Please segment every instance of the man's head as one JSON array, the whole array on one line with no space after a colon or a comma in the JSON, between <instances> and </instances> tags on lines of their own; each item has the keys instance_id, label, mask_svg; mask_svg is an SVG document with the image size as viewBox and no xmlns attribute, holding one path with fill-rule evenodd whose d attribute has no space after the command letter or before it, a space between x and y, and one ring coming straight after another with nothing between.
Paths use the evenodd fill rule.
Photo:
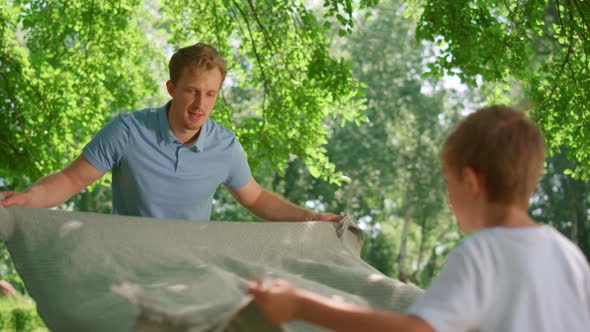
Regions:
<instances>
[{"instance_id":1,"label":"man's head","mask_svg":"<svg viewBox=\"0 0 590 332\"><path fill-rule=\"evenodd\" d=\"M461 213L468 217L470 207L465 204L475 193L479 193L486 202L499 205L514 206L525 209L528 207L528 200L536 187L544 163L544 144L540 130L520 112L506 106L493 106L480 109L461 120L445 141L441 154L443 170L449 191L449 199L461 226Z\"/></svg>"},{"instance_id":2,"label":"man's head","mask_svg":"<svg viewBox=\"0 0 590 332\"><path fill-rule=\"evenodd\" d=\"M170 59L169 66L170 81L172 81L175 85L182 76L184 70L188 67L202 68L208 70L217 69L220 71L223 82L227 72L225 59L221 56L215 48L207 44L202 43L198 43L193 45L177 50Z\"/></svg>"},{"instance_id":3,"label":"man's head","mask_svg":"<svg viewBox=\"0 0 590 332\"><path fill-rule=\"evenodd\" d=\"M173 55L169 63L170 80L166 82L167 89L173 100L168 116L170 126L177 138L185 140L185 136L195 135L211 114L221 85L227 73L225 61L214 47L206 44L200 43L180 49Z\"/></svg>"}]
</instances>

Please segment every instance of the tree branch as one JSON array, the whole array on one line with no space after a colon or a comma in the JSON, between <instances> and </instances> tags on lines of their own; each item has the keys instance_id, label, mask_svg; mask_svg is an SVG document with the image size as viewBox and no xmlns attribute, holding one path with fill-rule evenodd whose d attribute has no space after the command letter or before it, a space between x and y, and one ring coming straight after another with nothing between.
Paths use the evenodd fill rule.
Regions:
<instances>
[{"instance_id":1,"label":"tree branch","mask_svg":"<svg viewBox=\"0 0 590 332\"><path fill-rule=\"evenodd\" d=\"M250 26L250 22L244 12L236 1L232 0L232 1L244 19L247 27L250 38L249 37L255 56L256 60L260 69L261 74L263 79L263 91L262 114L262 125L260 131L265 127L266 123L266 119L265 115L266 109L266 92L268 88L268 82L264 68L259 54L257 50L252 31Z\"/></svg>"},{"instance_id":2,"label":"tree branch","mask_svg":"<svg viewBox=\"0 0 590 332\"><path fill-rule=\"evenodd\" d=\"M254 18L257 23L260 27L263 32L263 34L265 37L265 41L271 44L271 45L274 49L275 54L282 54L282 52L280 52L273 39L268 32L266 28L261 22L258 17L256 10L251 0L247 0L248 3L252 12ZM296 79L295 78L291 71L289 67L289 63L285 61L283 61L283 63L287 72L294 81Z\"/></svg>"}]
</instances>

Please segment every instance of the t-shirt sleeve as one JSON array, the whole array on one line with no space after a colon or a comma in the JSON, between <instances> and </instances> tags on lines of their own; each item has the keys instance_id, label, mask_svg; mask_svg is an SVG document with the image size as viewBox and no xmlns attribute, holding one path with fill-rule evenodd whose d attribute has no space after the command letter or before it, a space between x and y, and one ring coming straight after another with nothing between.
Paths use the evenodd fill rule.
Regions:
<instances>
[{"instance_id":1,"label":"t-shirt sleeve","mask_svg":"<svg viewBox=\"0 0 590 332\"><path fill-rule=\"evenodd\" d=\"M482 271L482 262L474 258L473 252L469 252L469 247L463 243L453 249L445 264L426 292L408 309L408 314L417 316L428 322L437 332L454 331L466 331L476 329L478 324L481 320L484 305L485 291L485 285L484 281L485 271Z\"/></svg>"},{"instance_id":2,"label":"t-shirt sleeve","mask_svg":"<svg viewBox=\"0 0 590 332\"><path fill-rule=\"evenodd\" d=\"M224 184L230 188L234 189L238 189L244 186L250 181L251 177L251 173L247 158L244 150L242 146L235 137L231 147L232 155L232 159L229 171L228 176L224 182Z\"/></svg>"},{"instance_id":3,"label":"t-shirt sleeve","mask_svg":"<svg viewBox=\"0 0 590 332\"><path fill-rule=\"evenodd\" d=\"M122 114L114 119L100 130L83 149L83 153L85 157L95 168L104 173L108 172L120 162L124 153L127 144L129 140L129 127L124 123Z\"/></svg>"}]
</instances>

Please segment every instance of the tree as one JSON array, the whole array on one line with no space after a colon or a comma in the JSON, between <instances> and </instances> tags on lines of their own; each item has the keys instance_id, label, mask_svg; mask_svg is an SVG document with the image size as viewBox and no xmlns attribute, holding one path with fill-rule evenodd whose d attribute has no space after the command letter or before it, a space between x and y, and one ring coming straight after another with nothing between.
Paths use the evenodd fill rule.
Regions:
<instances>
[{"instance_id":1,"label":"tree","mask_svg":"<svg viewBox=\"0 0 590 332\"><path fill-rule=\"evenodd\" d=\"M31 1L27 2L17 1L10 5L5 2L0 5L0 21L2 37L0 43L0 56L2 80L0 84L0 155L6 156L0 166L0 177L9 180L16 178L36 178L46 172L62 168L64 159L71 160L76 155L81 144L109 118L110 113L133 107L145 95L156 91L155 82L150 78L148 65L140 66L146 58L157 59L159 55L142 36L134 14L138 1L124 3L74 1L62 2ZM120 89L123 85L134 89Z\"/></svg>"},{"instance_id":2,"label":"tree","mask_svg":"<svg viewBox=\"0 0 590 332\"><path fill-rule=\"evenodd\" d=\"M330 160L336 165L336 169L349 179L340 187L311 177L298 159L290 161L284 178L277 175L272 182L275 190L293 201L329 211L343 211L362 223L367 235L362 255L363 259L389 276L409 280L425 287L438 270L441 262L459 237L450 214L446 207L445 192L440 174L438 152L446 131L457 117L457 110L449 101L450 93L439 89L435 80L421 81L423 47L416 47L410 35L416 23L401 16L402 9L397 1L385 1L373 9L357 13L357 30L345 38L335 40L333 49L352 61L354 77L365 85L365 96L367 100L366 121L359 124L350 123L342 125L338 118L330 123L331 133L326 146Z\"/></svg>"},{"instance_id":3,"label":"tree","mask_svg":"<svg viewBox=\"0 0 590 332\"><path fill-rule=\"evenodd\" d=\"M0 55L2 80L0 87L0 155L7 156L0 165L0 179L23 186L42 175L59 169L79 154L81 148L99 128L115 114L145 106L146 102L163 100L157 86L162 83L165 63L164 48L175 48L199 41L214 43L229 61L231 74L227 85L231 87L250 87L261 97L262 103L249 105L246 109L234 108L231 103L231 91L218 102L215 118L236 131L244 146L254 169L263 168L282 172L291 154L305 161L313 174L334 181L339 181L323 148L326 132L322 122L328 117L341 116L348 122L361 117L362 101L353 98L358 94L358 83L352 77L349 63L328 55L329 43L323 34L330 26L320 24L316 17L299 1L167 1L161 6L152 1L126 0L115 2L68 0L45 1L32 0L0 3ZM351 14L357 3L351 0L327 1L328 15L338 16L345 32L352 27ZM171 38L162 44L159 35L163 28ZM358 6L372 5L375 0L362 0Z\"/></svg>"},{"instance_id":4,"label":"tree","mask_svg":"<svg viewBox=\"0 0 590 332\"><path fill-rule=\"evenodd\" d=\"M578 180L563 174L566 169L572 169L576 165L565 157L565 153L558 153L548 159L544 174L536 191L531 200L530 213L536 220L553 226L577 244L587 257L590 257L590 225L588 221L590 217L590 182Z\"/></svg>"},{"instance_id":5,"label":"tree","mask_svg":"<svg viewBox=\"0 0 590 332\"><path fill-rule=\"evenodd\" d=\"M565 146L567 157L575 162L575 169L565 169L566 173L588 180L590 171L590 110L587 102L590 98L590 6L587 1L576 0L552 1L450 0L438 1L411 0L411 12L421 17L416 35L418 39L435 43L440 47L437 59L429 65L431 75L438 76L451 72L456 73L466 82L475 85L478 77L491 84L505 84L513 78L521 82L527 95L532 103L531 116L542 127L549 147L555 152Z\"/></svg>"}]
</instances>

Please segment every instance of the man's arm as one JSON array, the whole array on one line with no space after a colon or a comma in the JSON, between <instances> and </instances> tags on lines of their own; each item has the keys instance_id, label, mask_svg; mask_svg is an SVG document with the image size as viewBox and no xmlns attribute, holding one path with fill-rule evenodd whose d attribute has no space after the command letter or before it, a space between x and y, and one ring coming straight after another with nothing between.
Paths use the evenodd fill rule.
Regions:
<instances>
[{"instance_id":1,"label":"man's arm","mask_svg":"<svg viewBox=\"0 0 590 332\"><path fill-rule=\"evenodd\" d=\"M75 161L63 170L45 177L40 180L35 184L22 192L0 192L4 199L0 201L0 206L5 207L14 206L37 207L44 208L53 207L62 203L100 178L105 174L98 170L81 154Z\"/></svg>"},{"instance_id":2,"label":"man's arm","mask_svg":"<svg viewBox=\"0 0 590 332\"><path fill-rule=\"evenodd\" d=\"M291 203L277 195L263 188L252 178L245 186L238 189L227 188L237 201L251 212L260 218L271 221L304 221L309 220L338 222L342 217L329 213L317 213Z\"/></svg>"},{"instance_id":3,"label":"man's arm","mask_svg":"<svg viewBox=\"0 0 590 332\"><path fill-rule=\"evenodd\" d=\"M418 317L399 314L394 312L360 307L347 304L337 303L314 293L292 287L288 282L281 280L274 280L267 288L255 281L251 282L248 287L248 292L253 295L256 303L267 318L276 324L280 324L292 320L303 320L315 325L339 332L374 331L389 331L434 332L433 328L425 321Z\"/></svg>"}]
</instances>

